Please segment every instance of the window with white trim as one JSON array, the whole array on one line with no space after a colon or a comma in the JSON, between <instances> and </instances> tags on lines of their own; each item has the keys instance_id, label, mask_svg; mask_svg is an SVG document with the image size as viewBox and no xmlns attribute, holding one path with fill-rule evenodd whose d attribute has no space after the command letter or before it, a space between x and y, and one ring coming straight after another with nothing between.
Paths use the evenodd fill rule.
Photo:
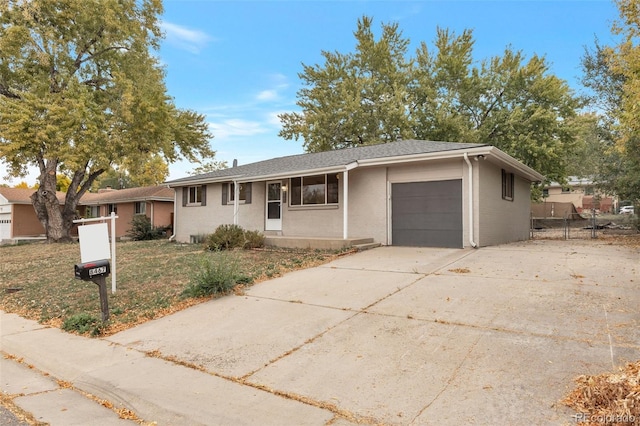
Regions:
<instances>
[{"instance_id":1,"label":"window with white trim","mask_svg":"<svg viewBox=\"0 0 640 426\"><path fill-rule=\"evenodd\" d=\"M146 214L146 202L135 202L134 214L137 215L142 215Z\"/></svg>"},{"instance_id":2,"label":"window with white trim","mask_svg":"<svg viewBox=\"0 0 640 426\"><path fill-rule=\"evenodd\" d=\"M227 190L228 198L228 203L233 203L235 200L235 184L233 183L229 183L228 186L228 192ZM239 202L245 202L246 200L246 184L240 183L238 188L239 194L238 198Z\"/></svg>"},{"instance_id":3,"label":"window with white trim","mask_svg":"<svg viewBox=\"0 0 640 426\"><path fill-rule=\"evenodd\" d=\"M107 213L109 216L112 212L115 214L117 214L117 204L108 204L107 207Z\"/></svg>"},{"instance_id":4,"label":"window with white trim","mask_svg":"<svg viewBox=\"0 0 640 426\"><path fill-rule=\"evenodd\" d=\"M339 196L338 174L325 174L321 175L306 176L290 179L290 206L334 205L338 204Z\"/></svg>"},{"instance_id":5,"label":"window with white trim","mask_svg":"<svg viewBox=\"0 0 640 426\"><path fill-rule=\"evenodd\" d=\"M86 217L89 218L96 218L100 217L100 206L87 206L86 209Z\"/></svg>"},{"instance_id":6,"label":"window with white trim","mask_svg":"<svg viewBox=\"0 0 640 426\"><path fill-rule=\"evenodd\" d=\"M202 202L202 186L191 186L189 187L188 188L188 198L187 203L192 205L195 204L201 204Z\"/></svg>"}]
</instances>

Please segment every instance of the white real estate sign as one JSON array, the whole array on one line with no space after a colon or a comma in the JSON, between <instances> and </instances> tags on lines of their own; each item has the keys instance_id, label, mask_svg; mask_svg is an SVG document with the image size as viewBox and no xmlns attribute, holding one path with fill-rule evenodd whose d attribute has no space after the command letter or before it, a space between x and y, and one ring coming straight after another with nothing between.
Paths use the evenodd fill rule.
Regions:
<instances>
[{"instance_id":1,"label":"white real estate sign","mask_svg":"<svg viewBox=\"0 0 640 426\"><path fill-rule=\"evenodd\" d=\"M111 259L111 254L108 231L108 227L106 223L101 223L97 224L78 226L78 234L80 242L81 262L84 263L99 260Z\"/></svg>"}]
</instances>

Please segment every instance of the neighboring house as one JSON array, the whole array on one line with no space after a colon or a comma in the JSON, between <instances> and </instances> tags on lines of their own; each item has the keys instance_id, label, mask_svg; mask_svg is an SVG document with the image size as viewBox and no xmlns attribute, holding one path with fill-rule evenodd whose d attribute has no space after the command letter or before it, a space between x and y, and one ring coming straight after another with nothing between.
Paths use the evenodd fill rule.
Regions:
<instances>
[{"instance_id":1,"label":"neighboring house","mask_svg":"<svg viewBox=\"0 0 640 426\"><path fill-rule=\"evenodd\" d=\"M611 213L615 212L617 201L614 197L599 192L592 180L584 178L580 178L572 176L568 180L566 184L561 184L553 182L543 189L544 203L572 203L579 214L584 210L590 210L595 209L603 213Z\"/></svg>"},{"instance_id":2,"label":"neighboring house","mask_svg":"<svg viewBox=\"0 0 640 426\"><path fill-rule=\"evenodd\" d=\"M173 222L175 190L164 186L149 186L116 190L112 189L103 189L96 193L87 193L81 198L78 209L81 216L85 218L109 216L113 211L118 217L116 221L116 238L124 237L131 228L131 223L135 215L145 215L149 217L153 227L171 227Z\"/></svg>"},{"instance_id":3,"label":"neighboring house","mask_svg":"<svg viewBox=\"0 0 640 426\"><path fill-rule=\"evenodd\" d=\"M38 219L31 201L30 197L37 190L33 189L13 188L0 187L0 243L5 243L14 242L18 240L39 239L45 238L45 229ZM64 205L65 194L59 191L56 195L61 205Z\"/></svg>"},{"instance_id":4,"label":"neighboring house","mask_svg":"<svg viewBox=\"0 0 640 426\"><path fill-rule=\"evenodd\" d=\"M169 186L176 189L176 212L174 230L177 242L196 242L203 235L214 231L220 224L238 224L244 228L264 232L272 244L279 238L308 239L311 247L313 239L333 238L348 243L351 239L366 238L385 245L450 247L484 246L529 239L530 183L543 180L543 176L496 148L489 145L403 140L384 144L277 158L167 182Z\"/></svg>"}]
</instances>

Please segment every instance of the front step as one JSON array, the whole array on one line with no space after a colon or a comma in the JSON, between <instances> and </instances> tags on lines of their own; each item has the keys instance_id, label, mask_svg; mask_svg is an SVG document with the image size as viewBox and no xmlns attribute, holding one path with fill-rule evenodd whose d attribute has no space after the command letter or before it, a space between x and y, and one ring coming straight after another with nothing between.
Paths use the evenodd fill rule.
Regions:
<instances>
[{"instance_id":1,"label":"front step","mask_svg":"<svg viewBox=\"0 0 640 426\"><path fill-rule=\"evenodd\" d=\"M339 238L305 237L269 236L265 235L265 245L270 246L292 248L312 249L333 250L341 250L348 247L354 247L364 245L373 244L373 238L359 238L345 239Z\"/></svg>"},{"instance_id":2,"label":"front step","mask_svg":"<svg viewBox=\"0 0 640 426\"><path fill-rule=\"evenodd\" d=\"M370 243L356 244L352 246L358 252L367 250L379 247L381 246L381 243L377 243L371 242Z\"/></svg>"}]
</instances>

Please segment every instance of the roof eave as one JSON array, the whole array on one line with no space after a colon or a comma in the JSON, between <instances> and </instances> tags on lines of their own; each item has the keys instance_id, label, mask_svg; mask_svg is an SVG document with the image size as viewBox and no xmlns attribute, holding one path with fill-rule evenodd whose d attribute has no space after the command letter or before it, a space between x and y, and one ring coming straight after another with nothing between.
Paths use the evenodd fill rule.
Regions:
<instances>
[{"instance_id":1,"label":"roof eave","mask_svg":"<svg viewBox=\"0 0 640 426\"><path fill-rule=\"evenodd\" d=\"M463 157L465 152L469 155L489 155L491 146L485 145L475 148L461 149L414 154L359 160L358 163L360 167L375 166L394 164L398 164L428 160L450 159L453 158Z\"/></svg>"},{"instance_id":2,"label":"roof eave","mask_svg":"<svg viewBox=\"0 0 640 426\"><path fill-rule=\"evenodd\" d=\"M174 197L139 197L137 198L133 198L110 200L98 200L82 201L81 199L78 205L85 205L83 206L92 205L118 204L125 203L155 201L174 202Z\"/></svg>"},{"instance_id":3,"label":"roof eave","mask_svg":"<svg viewBox=\"0 0 640 426\"><path fill-rule=\"evenodd\" d=\"M212 183L227 182L233 181L243 176L244 175L231 175L229 176L211 177L195 178L191 179L185 178L179 180L173 181L168 181L163 183L169 188L172 188Z\"/></svg>"},{"instance_id":4,"label":"roof eave","mask_svg":"<svg viewBox=\"0 0 640 426\"><path fill-rule=\"evenodd\" d=\"M518 172L518 174L527 178L532 182L541 182L545 180L545 176L528 166L527 166L514 158L495 147L491 147L489 154L494 158L497 158L501 162L507 165L512 169Z\"/></svg>"}]
</instances>

